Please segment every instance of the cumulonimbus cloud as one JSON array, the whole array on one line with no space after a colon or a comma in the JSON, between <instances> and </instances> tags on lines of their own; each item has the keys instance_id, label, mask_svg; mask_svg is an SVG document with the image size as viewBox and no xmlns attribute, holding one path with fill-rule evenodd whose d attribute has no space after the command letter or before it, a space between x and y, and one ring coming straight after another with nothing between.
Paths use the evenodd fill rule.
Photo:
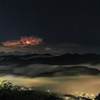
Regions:
<instances>
[{"instance_id":1,"label":"cumulonimbus cloud","mask_svg":"<svg viewBox=\"0 0 100 100\"><path fill-rule=\"evenodd\" d=\"M26 37L28 36L23 36L19 39L21 40L15 40L17 41L13 40L9 40L5 42L3 42L1 43L5 46L8 46L11 47L9 46L14 47L23 47L31 45L29 46L31 46L40 44L43 40L44 39L34 36Z\"/></svg>"}]
</instances>

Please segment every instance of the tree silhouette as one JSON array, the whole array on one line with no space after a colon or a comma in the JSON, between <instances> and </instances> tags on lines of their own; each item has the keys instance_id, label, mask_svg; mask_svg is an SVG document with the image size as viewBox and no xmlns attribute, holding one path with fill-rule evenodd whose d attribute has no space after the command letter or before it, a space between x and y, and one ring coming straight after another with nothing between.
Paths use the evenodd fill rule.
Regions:
<instances>
[{"instance_id":1,"label":"tree silhouette","mask_svg":"<svg viewBox=\"0 0 100 100\"><path fill-rule=\"evenodd\" d=\"M95 97L95 100L100 100L100 94L99 92L98 96Z\"/></svg>"},{"instance_id":2,"label":"tree silhouette","mask_svg":"<svg viewBox=\"0 0 100 100\"><path fill-rule=\"evenodd\" d=\"M3 81L2 81L0 85L0 89L4 89L11 90L12 86L12 83L8 82L10 81L5 80Z\"/></svg>"}]
</instances>

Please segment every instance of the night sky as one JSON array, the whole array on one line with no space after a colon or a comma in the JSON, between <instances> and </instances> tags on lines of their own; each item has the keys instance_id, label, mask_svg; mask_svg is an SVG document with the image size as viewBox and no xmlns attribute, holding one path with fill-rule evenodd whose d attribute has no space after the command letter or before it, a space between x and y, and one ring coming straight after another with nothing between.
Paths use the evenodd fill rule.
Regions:
<instances>
[{"instance_id":1,"label":"night sky","mask_svg":"<svg viewBox=\"0 0 100 100\"><path fill-rule=\"evenodd\" d=\"M98 47L100 43L100 1L98 0L0 0L0 42L4 42L8 40L19 40L21 36L36 36L42 38L45 43L51 43L51 45L55 43L62 43L73 44L89 46L94 47Z\"/></svg>"},{"instance_id":2,"label":"night sky","mask_svg":"<svg viewBox=\"0 0 100 100\"><path fill-rule=\"evenodd\" d=\"M0 81L5 79L10 81L16 84L21 85L38 87L38 89L46 89L46 90L50 89L51 92L68 93L72 93L72 91L82 93L80 92L94 94L100 93L100 59L99 61L100 53L100 0L0 0ZM53 73L50 77L48 73ZM66 55L60 56L67 53L71 53ZM68 72L72 74L67 75ZM84 54L83 56L78 54ZM95 68L92 71L91 68ZM74 72L77 73L74 76ZM44 74L46 76L40 76ZM85 54L87 53L92 53L90 54ZM66 66L66 62L68 62ZM65 68L69 67L69 69ZM72 67L70 71L70 67ZM47 72L47 77L46 75Z\"/></svg>"}]
</instances>

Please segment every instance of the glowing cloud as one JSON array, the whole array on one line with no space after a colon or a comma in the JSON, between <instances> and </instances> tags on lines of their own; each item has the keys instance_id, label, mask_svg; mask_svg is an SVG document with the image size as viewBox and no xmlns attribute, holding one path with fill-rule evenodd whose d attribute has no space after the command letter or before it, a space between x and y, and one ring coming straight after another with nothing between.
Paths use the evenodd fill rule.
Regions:
<instances>
[{"instance_id":1,"label":"glowing cloud","mask_svg":"<svg viewBox=\"0 0 100 100\"><path fill-rule=\"evenodd\" d=\"M46 47L46 48L44 49L48 51L52 49L48 47Z\"/></svg>"},{"instance_id":2,"label":"glowing cloud","mask_svg":"<svg viewBox=\"0 0 100 100\"><path fill-rule=\"evenodd\" d=\"M31 45L29 46L31 46L40 44L43 40L44 39L34 36L29 36L31 37L23 36L25 37L21 37L20 40L14 41L16 40L9 40L6 42L2 42L3 45L6 46L19 47L23 47Z\"/></svg>"}]
</instances>

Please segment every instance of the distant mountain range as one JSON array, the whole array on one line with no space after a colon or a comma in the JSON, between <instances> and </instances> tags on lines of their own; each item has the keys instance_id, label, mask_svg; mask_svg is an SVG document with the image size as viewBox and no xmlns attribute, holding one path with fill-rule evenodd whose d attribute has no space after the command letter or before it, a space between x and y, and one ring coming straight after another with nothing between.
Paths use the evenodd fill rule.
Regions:
<instances>
[{"instance_id":1,"label":"distant mountain range","mask_svg":"<svg viewBox=\"0 0 100 100\"><path fill-rule=\"evenodd\" d=\"M37 76L46 76L44 77L48 76L46 77L50 76L48 77L55 76L70 76L83 75L99 75L100 73L100 71L98 69L85 67L86 66L74 66L70 67L58 67L56 68L52 71L42 73Z\"/></svg>"},{"instance_id":2,"label":"distant mountain range","mask_svg":"<svg viewBox=\"0 0 100 100\"><path fill-rule=\"evenodd\" d=\"M87 53L89 54L78 55L80 54L66 54L59 56L53 56L50 54L35 54L19 55L8 55L0 56L0 75L16 75L20 76L35 77L44 77L63 76L68 76L85 75L98 75L100 74L100 70L95 67L96 63L97 64L100 64L100 55L96 54L91 54ZM94 67L92 68L87 65L86 66L82 66L79 64L92 64Z\"/></svg>"},{"instance_id":3,"label":"distant mountain range","mask_svg":"<svg viewBox=\"0 0 100 100\"><path fill-rule=\"evenodd\" d=\"M84 55L76 54L66 54L58 56L53 56L50 54L35 54L19 55L10 55L0 56L0 65L5 64L12 64L16 63L28 65L26 64L41 64L56 65L73 65L80 64L89 63L93 65L99 64L100 62L100 55L96 54L91 54L87 53L89 54L82 54Z\"/></svg>"}]
</instances>

